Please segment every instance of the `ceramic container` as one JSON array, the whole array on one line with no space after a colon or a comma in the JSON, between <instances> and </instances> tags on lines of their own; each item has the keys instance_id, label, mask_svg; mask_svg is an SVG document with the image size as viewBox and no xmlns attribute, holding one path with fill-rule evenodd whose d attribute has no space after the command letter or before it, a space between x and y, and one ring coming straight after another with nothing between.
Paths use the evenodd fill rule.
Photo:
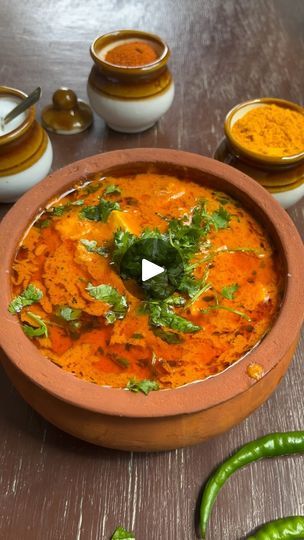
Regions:
<instances>
[{"instance_id":1,"label":"ceramic container","mask_svg":"<svg viewBox=\"0 0 304 540\"><path fill-rule=\"evenodd\" d=\"M174 97L174 82L167 65L170 54L169 48L163 40L157 36L146 32L131 30L122 30L98 37L91 46L91 54L94 64L89 76L87 90L91 106L100 117L114 130L129 133L134 133L143 131L153 126L157 120L167 112L171 105ZM135 67L129 67L111 64L104 59L109 50L119 45L133 41L142 41L151 45L157 53L157 58L153 63Z\"/></svg>"},{"instance_id":2,"label":"ceramic container","mask_svg":"<svg viewBox=\"0 0 304 540\"><path fill-rule=\"evenodd\" d=\"M53 154L51 143L46 133L35 118L35 107L33 106L17 117L6 126L4 130L0 131L0 202L8 203L15 202L17 198L46 176L49 172L51 167ZM0 88L0 116L4 116L22 100L26 98L26 94L16 89L2 86Z\"/></svg>"},{"instance_id":3,"label":"ceramic container","mask_svg":"<svg viewBox=\"0 0 304 540\"><path fill-rule=\"evenodd\" d=\"M0 343L6 355L3 359L4 369L17 389L27 402L46 419L65 431L95 444L118 449L145 451L170 449L197 443L226 430L242 420L267 399L277 386L291 361L298 339L304 310L303 247L295 226L287 214L265 189L241 172L217 161L190 153L152 148L114 151L85 159L58 170L22 197L4 218L0 226L0 279L2 290L0 301ZM226 192L239 200L265 226L282 258L285 269L285 290L280 312L270 331L260 344L244 357L223 372L200 382L189 384L179 388L152 392L147 396L122 389L104 387L82 380L63 370L44 357L31 341L26 337L16 319L7 309L11 296L10 274L12 261L21 237L39 210L55 197L89 175L99 172L103 175L130 174L151 170L152 166L154 171L186 177ZM257 365L262 376L257 380L252 377L252 365Z\"/></svg>"},{"instance_id":4,"label":"ceramic container","mask_svg":"<svg viewBox=\"0 0 304 540\"><path fill-rule=\"evenodd\" d=\"M304 115L304 109L296 104L285 100L274 98L261 98L242 103L233 108L227 115L225 120L224 129L226 137L221 143L217 149L214 157L223 162L231 165L251 176L273 195L280 204L285 208L287 208L299 201L304 196L304 149L301 153L289 156L275 157L262 155L249 150L240 144L234 137L232 133L232 128L236 121L242 117L248 112L254 108L270 104L273 104L294 110Z\"/></svg>"}]
</instances>

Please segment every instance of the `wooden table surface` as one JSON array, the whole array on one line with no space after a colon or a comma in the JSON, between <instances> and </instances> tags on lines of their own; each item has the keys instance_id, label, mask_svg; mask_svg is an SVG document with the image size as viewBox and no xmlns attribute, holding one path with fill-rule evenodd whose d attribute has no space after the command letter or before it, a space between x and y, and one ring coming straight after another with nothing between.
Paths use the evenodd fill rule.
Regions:
<instances>
[{"instance_id":1,"label":"wooden table surface","mask_svg":"<svg viewBox=\"0 0 304 540\"><path fill-rule=\"evenodd\" d=\"M91 65L89 45L97 35L116 29L133 28L153 31L166 39L172 49L171 65L176 83L176 95L172 108L155 127L140 135L125 135L112 132L96 116L94 127L86 133L70 137L51 136L54 149L53 170L86 156L113 149L139 147L164 147L177 148L211 156L223 134L223 122L226 112L240 101L261 96L277 96L303 104L304 74L304 0L154 0L85 0L26 0L0 0L0 83L30 92L37 84L43 87L43 96L38 110L49 102L53 91L60 86L71 86L80 97L86 99L86 81ZM0 540L107 540L118 524L135 531L137 540L191 540L195 538L194 513L200 489L214 467L240 445L251 439L275 430L303 429L303 342L299 347L286 377L267 403L233 430L204 444L175 451L155 454L124 453L95 447L68 436L43 420L20 398L0 367ZM304 513L304 476L303 457L289 457L255 464L233 476L218 498L211 520L209 538L213 540L241 540L259 524L280 516ZM298 228L303 230L303 207L299 204L288 211ZM8 209L8 205L1 205L2 216Z\"/></svg>"}]
</instances>

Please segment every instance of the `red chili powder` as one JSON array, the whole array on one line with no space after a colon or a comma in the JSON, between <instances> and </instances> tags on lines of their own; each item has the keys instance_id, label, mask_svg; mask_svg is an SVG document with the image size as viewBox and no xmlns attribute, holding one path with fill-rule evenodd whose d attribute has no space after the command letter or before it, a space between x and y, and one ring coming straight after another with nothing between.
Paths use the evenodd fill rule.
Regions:
<instances>
[{"instance_id":1,"label":"red chili powder","mask_svg":"<svg viewBox=\"0 0 304 540\"><path fill-rule=\"evenodd\" d=\"M142 41L134 41L119 45L110 50L105 56L105 60L110 63L121 66L132 67L140 66L152 63L159 57L153 47L147 43Z\"/></svg>"}]
</instances>

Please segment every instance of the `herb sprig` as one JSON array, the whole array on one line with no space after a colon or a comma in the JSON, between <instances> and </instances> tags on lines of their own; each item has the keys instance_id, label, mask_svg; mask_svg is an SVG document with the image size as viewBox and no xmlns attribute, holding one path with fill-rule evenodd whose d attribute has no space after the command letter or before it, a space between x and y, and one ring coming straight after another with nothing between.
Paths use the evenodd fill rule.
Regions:
<instances>
[{"instance_id":1,"label":"herb sprig","mask_svg":"<svg viewBox=\"0 0 304 540\"><path fill-rule=\"evenodd\" d=\"M107 186L104 191L104 195L121 194L121 190L118 185L112 184L108 186Z\"/></svg>"},{"instance_id":2,"label":"herb sprig","mask_svg":"<svg viewBox=\"0 0 304 540\"><path fill-rule=\"evenodd\" d=\"M193 323L189 320L175 313L173 306L180 305L184 305L185 301L182 297L172 297L163 301L148 301L143 304L140 309L140 313L148 314L150 326L155 327L162 327L169 328L176 331L184 333L193 333L202 330L200 326Z\"/></svg>"},{"instance_id":3,"label":"herb sprig","mask_svg":"<svg viewBox=\"0 0 304 540\"><path fill-rule=\"evenodd\" d=\"M68 201L67 203L63 205L61 204L57 206L53 206L49 208L46 209L46 212L53 216L58 217L62 216L64 213L71 209L71 207L84 205L84 200L80 199L73 202Z\"/></svg>"},{"instance_id":4,"label":"herb sprig","mask_svg":"<svg viewBox=\"0 0 304 540\"><path fill-rule=\"evenodd\" d=\"M86 249L87 251L91 253L95 253L101 256L106 257L108 256L108 251L105 247L101 246L98 246L97 241L95 240L81 239L80 242Z\"/></svg>"},{"instance_id":5,"label":"herb sprig","mask_svg":"<svg viewBox=\"0 0 304 540\"><path fill-rule=\"evenodd\" d=\"M34 321L34 323L38 324L38 327L34 327L27 324L22 324L22 328L25 334L29 337L44 337L42 336L48 337L48 329L46 324L42 317L32 312L28 311L27 316Z\"/></svg>"},{"instance_id":6,"label":"herb sprig","mask_svg":"<svg viewBox=\"0 0 304 540\"><path fill-rule=\"evenodd\" d=\"M80 215L81 219L86 219L97 222L99 221L103 222L107 222L109 216L113 210L120 210L120 206L118 202L108 201L100 197L97 205L86 206L81 210Z\"/></svg>"},{"instance_id":7,"label":"herb sprig","mask_svg":"<svg viewBox=\"0 0 304 540\"><path fill-rule=\"evenodd\" d=\"M9 305L8 311L13 314L20 313L24 307L31 305L34 303L39 301L43 296L43 292L39 288L32 284L29 284L27 288L17 297L13 298Z\"/></svg>"},{"instance_id":8,"label":"herb sprig","mask_svg":"<svg viewBox=\"0 0 304 540\"><path fill-rule=\"evenodd\" d=\"M233 283L233 284L223 287L221 291L221 295L225 298L229 300L233 300L239 288L239 284L237 283Z\"/></svg>"},{"instance_id":9,"label":"herb sprig","mask_svg":"<svg viewBox=\"0 0 304 540\"><path fill-rule=\"evenodd\" d=\"M103 284L95 286L89 283L86 289L91 296L97 300L107 303L112 307L105 315L106 320L107 324L112 324L118 319L123 319L126 315L128 308L128 304L125 296L122 295L113 287L111 285Z\"/></svg>"},{"instance_id":10,"label":"herb sprig","mask_svg":"<svg viewBox=\"0 0 304 540\"><path fill-rule=\"evenodd\" d=\"M155 381L146 379L140 380L134 379L136 378L131 378L126 386L127 390L131 391L135 393L141 392L145 394L146 396L150 392L159 390L159 384Z\"/></svg>"}]
</instances>

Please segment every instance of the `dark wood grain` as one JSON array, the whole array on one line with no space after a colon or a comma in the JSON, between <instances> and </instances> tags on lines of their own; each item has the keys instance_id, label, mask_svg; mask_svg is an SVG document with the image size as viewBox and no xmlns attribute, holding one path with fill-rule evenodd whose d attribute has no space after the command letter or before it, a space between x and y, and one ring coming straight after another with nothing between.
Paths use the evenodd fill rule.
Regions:
<instances>
[{"instance_id":1,"label":"dark wood grain","mask_svg":"<svg viewBox=\"0 0 304 540\"><path fill-rule=\"evenodd\" d=\"M37 110L49 102L53 91L62 84L71 87L86 100L86 81L91 65L88 49L95 36L118 28L135 28L153 31L165 38L172 48L172 67L176 83L176 98L169 112L155 127L140 135L124 135L111 132L98 117L89 132L71 137L51 136L54 148L54 169L86 156L113 149L141 146L172 147L212 155L222 134L224 116L231 106L250 97L276 96L303 103L304 43L304 0L226 0L157 0L153 1L85 0L54 0L47 2L40 0L0 0L0 84L15 86L27 92L41 84L44 96ZM91 446L66 435L44 421L25 404L12 387L1 369L0 374L0 540L107 540L117 525L121 524L135 531L137 540L191 540L195 538L194 511L201 486L215 466L240 445L251 439L274 430L303 429L303 341L299 346L292 365L280 386L267 403L240 425L228 433L199 446L160 454L121 453ZM235 475L220 494L212 516L209 538L213 540L240 540L260 523L283 515L304 513L304 478L303 457L295 457L258 463ZM299 204L289 211L299 230L304 231L303 206ZM1 216L9 207L1 205Z\"/></svg>"}]
</instances>

